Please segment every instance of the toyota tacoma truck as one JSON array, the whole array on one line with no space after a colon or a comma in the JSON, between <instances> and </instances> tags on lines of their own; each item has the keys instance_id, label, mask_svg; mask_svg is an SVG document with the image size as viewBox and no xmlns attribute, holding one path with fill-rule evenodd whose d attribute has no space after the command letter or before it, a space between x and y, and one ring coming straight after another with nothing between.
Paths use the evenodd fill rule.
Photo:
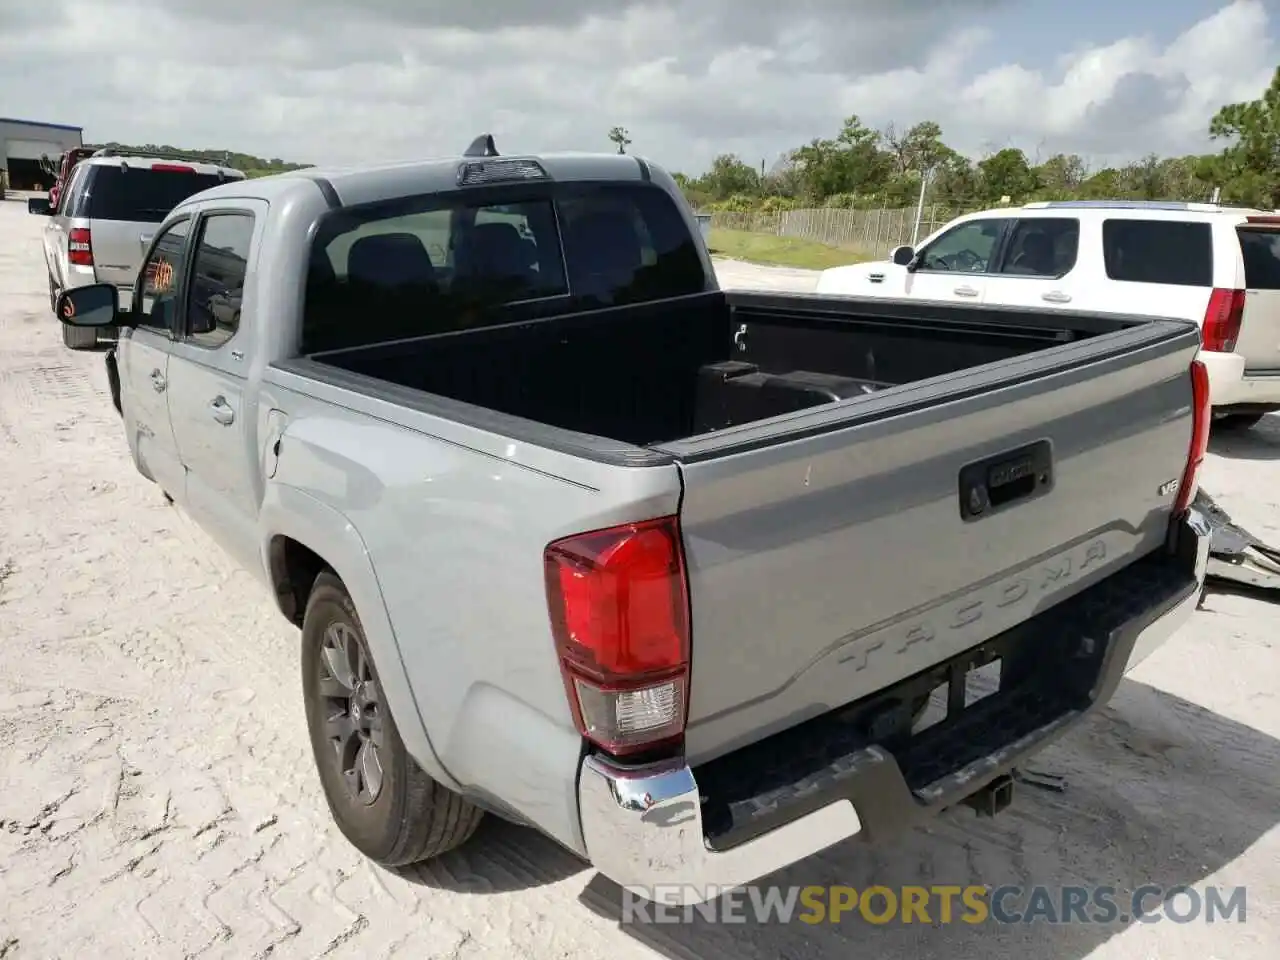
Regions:
<instances>
[{"instance_id":1,"label":"toyota tacoma truck","mask_svg":"<svg viewBox=\"0 0 1280 960\"><path fill-rule=\"evenodd\" d=\"M1124 674L1190 617L1204 581L1209 529L1192 503L1209 427L1208 389L1192 322L1024 308L723 291L679 188L661 167L630 155L498 156L491 142L456 157L328 172L311 169L213 187L179 203L157 228L127 307L108 284L64 290L56 306L64 323L121 328L113 381L135 466L261 581L301 633L301 689L319 780L340 832L367 857L387 866L427 859L463 844L486 812L539 829L636 894L696 903L850 838L880 839L960 802L992 814L1009 802L1014 768L1109 700Z\"/></svg>"}]
</instances>

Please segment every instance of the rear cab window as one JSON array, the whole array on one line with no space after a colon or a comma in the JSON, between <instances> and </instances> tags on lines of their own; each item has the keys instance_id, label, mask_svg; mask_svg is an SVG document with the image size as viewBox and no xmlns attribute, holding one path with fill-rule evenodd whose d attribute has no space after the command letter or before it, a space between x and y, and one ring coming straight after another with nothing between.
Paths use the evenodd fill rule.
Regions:
<instances>
[{"instance_id":1,"label":"rear cab window","mask_svg":"<svg viewBox=\"0 0 1280 960\"><path fill-rule=\"evenodd\" d=\"M494 187L394 200L334 211L321 221L312 246L302 329L303 354L495 325L520 319L696 294L705 291L706 278L698 245L674 201L661 189L647 184L573 183Z\"/></svg>"},{"instance_id":2,"label":"rear cab window","mask_svg":"<svg viewBox=\"0 0 1280 960\"><path fill-rule=\"evenodd\" d=\"M1112 280L1142 283L1212 288L1214 267L1212 228L1209 222L1127 219L1106 219L1102 226L1103 251L1106 274Z\"/></svg>"},{"instance_id":3,"label":"rear cab window","mask_svg":"<svg viewBox=\"0 0 1280 960\"><path fill-rule=\"evenodd\" d=\"M203 174L178 163L151 168L110 165L96 165L75 215L100 220L159 223L180 203L196 193L227 181L215 174Z\"/></svg>"}]
</instances>

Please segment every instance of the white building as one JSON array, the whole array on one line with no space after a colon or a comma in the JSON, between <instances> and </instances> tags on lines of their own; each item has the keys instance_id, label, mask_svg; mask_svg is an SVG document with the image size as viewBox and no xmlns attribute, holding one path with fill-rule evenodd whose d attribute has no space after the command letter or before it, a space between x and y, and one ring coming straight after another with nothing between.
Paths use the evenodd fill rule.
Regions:
<instances>
[{"instance_id":1,"label":"white building","mask_svg":"<svg viewBox=\"0 0 1280 960\"><path fill-rule=\"evenodd\" d=\"M47 190L52 184L52 180L41 167L41 159L46 156L55 166L64 151L83 145L82 127L0 117L0 171L7 173L7 185L14 190Z\"/></svg>"}]
</instances>

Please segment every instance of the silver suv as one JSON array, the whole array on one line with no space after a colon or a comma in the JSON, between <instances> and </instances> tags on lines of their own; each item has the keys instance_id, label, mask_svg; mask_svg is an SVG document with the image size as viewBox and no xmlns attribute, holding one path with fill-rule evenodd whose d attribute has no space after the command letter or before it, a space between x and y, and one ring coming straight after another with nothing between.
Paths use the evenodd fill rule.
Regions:
<instances>
[{"instance_id":1,"label":"silver suv","mask_svg":"<svg viewBox=\"0 0 1280 960\"><path fill-rule=\"evenodd\" d=\"M106 148L81 161L74 168L54 210L49 208L47 200L30 200L29 211L50 217L43 236L51 306L62 290L98 283L113 283L118 289L121 308L131 306L134 281L158 225L173 207L193 194L233 179L244 179L244 172L179 155L126 155ZM93 329L62 325L63 342L73 350L95 347L99 333Z\"/></svg>"}]
</instances>

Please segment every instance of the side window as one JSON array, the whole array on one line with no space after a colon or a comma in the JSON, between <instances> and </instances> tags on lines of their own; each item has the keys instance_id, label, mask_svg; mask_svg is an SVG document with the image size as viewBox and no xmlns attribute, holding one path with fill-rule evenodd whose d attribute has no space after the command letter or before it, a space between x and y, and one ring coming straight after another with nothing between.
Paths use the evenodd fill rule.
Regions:
<instances>
[{"instance_id":1,"label":"side window","mask_svg":"<svg viewBox=\"0 0 1280 960\"><path fill-rule=\"evenodd\" d=\"M1107 275L1111 280L1207 288L1213 286L1213 250L1211 226L1208 222L1183 222L1168 220L1107 219L1102 229L1104 259Z\"/></svg>"},{"instance_id":2,"label":"side window","mask_svg":"<svg viewBox=\"0 0 1280 960\"><path fill-rule=\"evenodd\" d=\"M177 322L181 276L190 228L190 219L185 219L175 223L159 235L144 266L135 298L134 307L139 326L156 332L173 333Z\"/></svg>"},{"instance_id":3,"label":"side window","mask_svg":"<svg viewBox=\"0 0 1280 960\"><path fill-rule=\"evenodd\" d=\"M1073 218L1030 218L1017 221L1011 233L999 272L1004 275L1055 278L1062 277L1074 268L1078 253L1080 229L1078 220Z\"/></svg>"},{"instance_id":4,"label":"side window","mask_svg":"<svg viewBox=\"0 0 1280 960\"><path fill-rule=\"evenodd\" d=\"M87 176L88 165L78 163L72 170L62 187L58 199L57 214L75 216L74 209L79 197L83 192L83 183Z\"/></svg>"},{"instance_id":5,"label":"side window","mask_svg":"<svg viewBox=\"0 0 1280 960\"><path fill-rule=\"evenodd\" d=\"M987 271L997 241L1005 223L1003 219L994 218L967 222L956 227L941 236L923 251L919 269L933 271L978 273Z\"/></svg>"},{"instance_id":6,"label":"side window","mask_svg":"<svg viewBox=\"0 0 1280 960\"><path fill-rule=\"evenodd\" d=\"M187 303L188 339L195 345L211 349L221 346L235 335L240 325L241 304L254 225L253 215L245 213L214 213L203 220L195 250Z\"/></svg>"}]
</instances>

